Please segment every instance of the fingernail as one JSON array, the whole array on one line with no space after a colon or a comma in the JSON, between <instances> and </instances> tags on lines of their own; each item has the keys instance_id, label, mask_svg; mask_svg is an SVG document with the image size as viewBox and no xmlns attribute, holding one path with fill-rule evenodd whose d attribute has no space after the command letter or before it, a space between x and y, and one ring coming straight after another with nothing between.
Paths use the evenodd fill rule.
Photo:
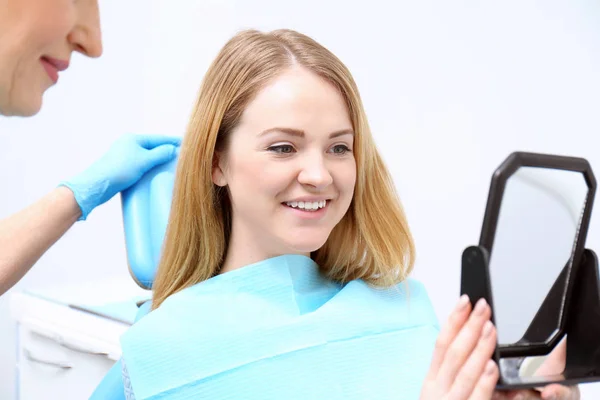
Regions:
<instances>
[{"instance_id":1,"label":"fingernail","mask_svg":"<svg viewBox=\"0 0 600 400\"><path fill-rule=\"evenodd\" d=\"M495 367L495 363L493 360L489 360L486 365L485 370L485 374L487 375L491 375L494 373Z\"/></svg>"},{"instance_id":2,"label":"fingernail","mask_svg":"<svg viewBox=\"0 0 600 400\"><path fill-rule=\"evenodd\" d=\"M458 311L462 311L466 308L469 303L469 299L468 295L464 294L459 298L459 299L456 310Z\"/></svg>"},{"instance_id":3,"label":"fingernail","mask_svg":"<svg viewBox=\"0 0 600 400\"><path fill-rule=\"evenodd\" d=\"M486 307L487 303L485 299L483 298L481 298L477 303L475 309L475 313L476 315L480 315L484 314Z\"/></svg>"},{"instance_id":4,"label":"fingernail","mask_svg":"<svg viewBox=\"0 0 600 400\"><path fill-rule=\"evenodd\" d=\"M488 320L484 325L482 334L483 338L486 338L490 336L492 332L493 326L492 322Z\"/></svg>"}]
</instances>

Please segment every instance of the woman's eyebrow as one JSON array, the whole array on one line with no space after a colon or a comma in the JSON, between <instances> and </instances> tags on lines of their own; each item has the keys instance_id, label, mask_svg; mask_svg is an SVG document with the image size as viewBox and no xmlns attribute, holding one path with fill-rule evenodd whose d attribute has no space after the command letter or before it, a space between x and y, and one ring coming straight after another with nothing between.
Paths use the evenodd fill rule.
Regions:
<instances>
[{"instance_id":1,"label":"woman's eyebrow","mask_svg":"<svg viewBox=\"0 0 600 400\"><path fill-rule=\"evenodd\" d=\"M304 137L305 133L303 130L296 129L292 128L280 127L275 127L264 130L258 136L263 136L271 133L278 132L288 134L293 136ZM354 135L353 129L344 129L338 131L332 132L329 136L329 138L334 138L345 135Z\"/></svg>"},{"instance_id":2,"label":"woman's eyebrow","mask_svg":"<svg viewBox=\"0 0 600 400\"><path fill-rule=\"evenodd\" d=\"M352 129L345 129L343 130L337 131L330 134L329 138L334 138L345 135L350 135L354 136L354 133Z\"/></svg>"}]
</instances>

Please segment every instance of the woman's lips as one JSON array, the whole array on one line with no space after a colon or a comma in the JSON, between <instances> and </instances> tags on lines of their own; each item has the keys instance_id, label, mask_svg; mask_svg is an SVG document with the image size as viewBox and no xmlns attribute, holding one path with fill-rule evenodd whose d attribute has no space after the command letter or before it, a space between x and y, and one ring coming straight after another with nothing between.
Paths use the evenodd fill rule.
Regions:
<instances>
[{"instance_id":1,"label":"woman's lips","mask_svg":"<svg viewBox=\"0 0 600 400\"><path fill-rule=\"evenodd\" d=\"M326 205L323 207L316 210L311 210L313 211L306 210L299 208L291 207L284 203L281 204L292 212L296 216L305 219L313 220L322 218L326 213L329 207L331 200L327 200Z\"/></svg>"},{"instance_id":2,"label":"woman's lips","mask_svg":"<svg viewBox=\"0 0 600 400\"><path fill-rule=\"evenodd\" d=\"M58 72L64 70L68 68L69 62L67 61L60 60L49 57L42 57L41 60L42 65L47 73L51 80L55 83L57 82L59 77Z\"/></svg>"}]
</instances>

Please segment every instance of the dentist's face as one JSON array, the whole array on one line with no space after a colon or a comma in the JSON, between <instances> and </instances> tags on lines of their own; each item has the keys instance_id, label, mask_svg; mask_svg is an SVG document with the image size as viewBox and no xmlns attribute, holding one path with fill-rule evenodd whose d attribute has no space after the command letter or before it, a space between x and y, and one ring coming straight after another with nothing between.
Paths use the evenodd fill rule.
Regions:
<instances>
[{"instance_id":1,"label":"dentist's face","mask_svg":"<svg viewBox=\"0 0 600 400\"><path fill-rule=\"evenodd\" d=\"M232 205L232 240L261 250L265 257L291 253L307 254L320 248L326 241L331 231L346 213L352 201L356 178L356 164L353 152L354 135L347 107L342 96L331 84L303 67L293 67L282 74L259 92L243 113L240 124L235 128L213 174L213 181L220 186L227 186Z\"/></svg>"},{"instance_id":2,"label":"dentist's face","mask_svg":"<svg viewBox=\"0 0 600 400\"><path fill-rule=\"evenodd\" d=\"M92 57L100 57L102 50L98 4L97 0L0 0L0 115L32 116L41 109L43 93L57 82L59 72L67 68L73 51Z\"/></svg>"}]
</instances>

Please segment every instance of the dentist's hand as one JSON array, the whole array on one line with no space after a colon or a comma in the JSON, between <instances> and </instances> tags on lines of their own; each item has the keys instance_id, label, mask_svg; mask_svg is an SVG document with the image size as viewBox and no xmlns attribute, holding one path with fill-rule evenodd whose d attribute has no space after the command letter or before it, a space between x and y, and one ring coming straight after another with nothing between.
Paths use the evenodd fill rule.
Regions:
<instances>
[{"instance_id":1,"label":"dentist's hand","mask_svg":"<svg viewBox=\"0 0 600 400\"><path fill-rule=\"evenodd\" d=\"M62 182L60 185L68 187L74 194L76 201L81 209L82 214L79 220L85 220L93 209L109 200L116 194L126 189L134 184L147 172L154 167L170 161L176 157L177 149L181 142L181 138L177 137L149 135L133 135L129 134L120 138L114 143L106 154L82 173L70 180Z\"/></svg>"},{"instance_id":2,"label":"dentist's hand","mask_svg":"<svg viewBox=\"0 0 600 400\"><path fill-rule=\"evenodd\" d=\"M420 400L488 400L492 398L499 375L497 365L491 360L496 344L496 330L490 320L491 310L488 304L482 298L476 305L472 313L469 298L463 296L438 336L430 368L423 385Z\"/></svg>"}]
</instances>

